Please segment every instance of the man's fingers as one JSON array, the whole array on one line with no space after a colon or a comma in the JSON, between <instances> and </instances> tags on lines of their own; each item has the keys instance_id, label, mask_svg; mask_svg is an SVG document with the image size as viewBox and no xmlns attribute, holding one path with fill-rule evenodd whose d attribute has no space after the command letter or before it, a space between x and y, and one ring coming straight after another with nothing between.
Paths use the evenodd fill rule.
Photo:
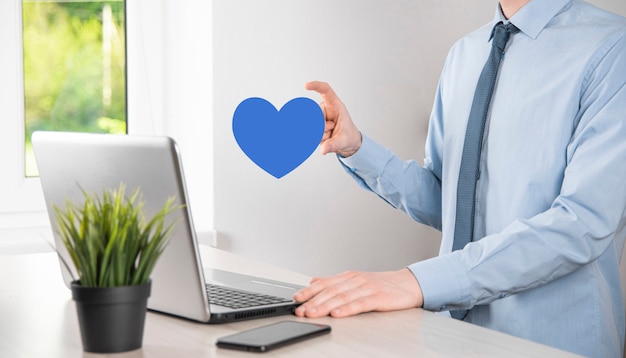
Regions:
<instances>
[{"instance_id":1,"label":"man's fingers","mask_svg":"<svg viewBox=\"0 0 626 358\"><path fill-rule=\"evenodd\" d=\"M322 141L320 145L320 153L323 155L334 152L336 150L334 145L333 144L333 140L332 138L328 138L328 139Z\"/></svg>"},{"instance_id":2,"label":"man's fingers","mask_svg":"<svg viewBox=\"0 0 626 358\"><path fill-rule=\"evenodd\" d=\"M358 314L375 310L375 306L373 306L374 301L372 297L361 297L331 310L329 313L332 317L338 318L352 316Z\"/></svg>"},{"instance_id":3,"label":"man's fingers","mask_svg":"<svg viewBox=\"0 0 626 358\"><path fill-rule=\"evenodd\" d=\"M333 130L334 130L335 126L336 126L336 122L335 121L327 120L329 121L325 121L325 126L324 130L325 132L329 132Z\"/></svg>"},{"instance_id":4,"label":"man's fingers","mask_svg":"<svg viewBox=\"0 0 626 358\"><path fill-rule=\"evenodd\" d=\"M320 101L318 104L321 110L322 110L323 116L326 121L328 120L327 117L328 119L326 108L324 101Z\"/></svg>"},{"instance_id":5,"label":"man's fingers","mask_svg":"<svg viewBox=\"0 0 626 358\"><path fill-rule=\"evenodd\" d=\"M358 314L370 310L363 303L367 302L367 297L362 296L363 292L357 289L356 289L340 293L323 302L317 304L307 302L297 308L295 313L299 316L313 318L322 317L330 315L336 317L340 317Z\"/></svg>"},{"instance_id":6,"label":"man's fingers","mask_svg":"<svg viewBox=\"0 0 626 358\"><path fill-rule=\"evenodd\" d=\"M314 91L320 94L324 102L326 102L331 106L335 104L340 100L328 83L319 81L312 81L305 84L305 89Z\"/></svg>"},{"instance_id":7,"label":"man's fingers","mask_svg":"<svg viewBox=\"0 0 626 358\"><path fill-rule=\"evenodd\" d=\"M312 81L305 83L305 89L315 91L321 94L323 94L330 89L330 85L328 83L320 81Z\"/></svg>"},{"instance_id":8,"label":"man's fingers","mask_svg":"<svg viewBox=\"0 0 626 358\"><path fill-rule=\"evenodd\" d=\"M319 301L319 296L320 292L327 290L329 287L338 285L342 282L346 281L346 273L327 277L316 277L311 280L310 285L302 289L294 294L294 300L298 302L304 302L309 300L313 298L313 297Z\"/></svg>"},{"instance_id":9,"label":"man's fingers","mask_svg":"<svg viewBox=\"0 0 626 358\"><path fill-rule=\"evenodd\" d=\"M303 302L308 300L312 297L316 295L320 292L325 289L327 285L326 285L321 282L328 282L329 280L328 278L320 277L314 277L310 282L309 286L305 287L294 294L294 300L298 302Z\"/></svg>"},{"instance_id":10,"label":"man's fingers","mask_svg":"<svg viewBox=\"0 0 626 358\"><path fill-rule=\"evenodd\" d=\"M358 275L352 272L347 272L340 275L317 279L308 287L300 291L294 295L295 300L300 302L307 301L295 310L297 316L318 317L329 315L333 310L361 297L370 293L359 289L362 284L362 280L358 278Z\"/></svg>"}]
</instances>

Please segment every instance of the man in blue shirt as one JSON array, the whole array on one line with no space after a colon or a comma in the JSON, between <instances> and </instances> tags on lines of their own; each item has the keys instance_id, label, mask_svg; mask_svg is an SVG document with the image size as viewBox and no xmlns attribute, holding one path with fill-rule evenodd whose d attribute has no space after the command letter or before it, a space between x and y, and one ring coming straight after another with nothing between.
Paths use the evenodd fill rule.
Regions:
<instances>
[{"instance_id":1,"label":"man in blue shirt","mask_svg":"<svg viewBox=\"0 0 626 358\"><path fill-rule=\"evenodd\" d=\"M419 307L434 311L468 310L465 321L587 356L622 357L626 322L618 268L626 232L626 20L579 0L500 0L494 21L459 40L451 49L441 75L430 120L424 165L403 160L359 132L342 102L325 82L310 82L305 87L321 94L327 129L321 143L321 153L336 153L348 173L360 184L417 221L443 231L440 255L397 271L373 273L347 272L336 276L312 279L311 285L296 294L295 299L304 303L295 311L300 317L347 316L369 311L385 311ZM466 128L478 77L490 52L492 28L499 22L514 24L520 31L510 36L500 68L485 127L475 205L474 241L453 252L458 180Z\"/></svg>"}]
</instances>

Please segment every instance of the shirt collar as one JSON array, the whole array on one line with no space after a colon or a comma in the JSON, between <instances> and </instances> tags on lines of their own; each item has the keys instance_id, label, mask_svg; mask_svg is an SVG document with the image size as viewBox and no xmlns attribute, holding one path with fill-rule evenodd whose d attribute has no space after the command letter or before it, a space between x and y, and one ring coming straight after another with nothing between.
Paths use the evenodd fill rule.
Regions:
<instances>
[{"instance_id":1,"label":"shirt collar","mask_svg":"<svg viewBox=\"0 0 626 358\"><path fill-rule=\"evenodd\" d=\"M514 16L507 20L503 14L499 3L498 3L494 20L494 26L499 22L509 23L509 21L515 25L522 32L534 40L546 26L562 9L570 4L573 0L532 0L519 10Z\"/></svg>"}]
</instances>

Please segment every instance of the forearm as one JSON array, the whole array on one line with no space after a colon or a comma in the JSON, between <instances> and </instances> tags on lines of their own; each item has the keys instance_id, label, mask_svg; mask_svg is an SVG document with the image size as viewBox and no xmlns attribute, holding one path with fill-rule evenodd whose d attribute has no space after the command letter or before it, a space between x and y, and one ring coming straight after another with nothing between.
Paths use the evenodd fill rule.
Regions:
<instances>
[{"instance_id":1,"label":"forearm","mask_svg":"<svg viewBox=\"0 0 626 358\"><path fill-rule=\"evenodd\" d=\"M392 152L363 135L363 143L360 149L355 154L348 158L338 157L344 168L362 187L375 193L392 206L403 211L416 221L441 230L441 182L431 171L421 166L416 161L403 161Z\"/></svg>"},{"instance_id":2,"label":"forearm","mask_svg":"<svg viewBox=\"0 0 626 358\"><path fill-rule=\"evenodd\" d=\"M468 244L465 249L414 264L409 267L419 281L423 291L425 308L435 311L471 307L491 302L553 281L591 263L608 250L615 250L615 256L619 258L624 235L623 228L614 228L612 234L602 237L598 236L600 231L591 232L581 221L568 214L556 213L551 210L530 220L516 221L501 233L486 237L479 241Z\"/></svg>"}]
</instances>

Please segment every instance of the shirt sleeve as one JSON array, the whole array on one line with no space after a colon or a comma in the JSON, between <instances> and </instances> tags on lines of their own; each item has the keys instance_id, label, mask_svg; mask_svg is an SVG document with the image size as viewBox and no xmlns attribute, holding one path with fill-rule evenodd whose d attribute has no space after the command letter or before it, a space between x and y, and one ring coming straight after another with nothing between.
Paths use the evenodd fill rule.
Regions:
<instances>
[{"instance_id":1,"label":"shirt sleeve","mask_svg":"<svg viewBox=\"0 0 626 358\"><path fill-rule=\"evenodd\" d=\"M362 145L356 153L349 157L338 156L340 162L346 171L358 182L360 186L375 193L392 206L403 211L416 221L441 230L441 180L430 170L421 166L413 160L403 161L392 152L374 141L365 135L362 135Z\"/></svg>"},{"instance_id":2,"label":"shirt sleeve","mask_svg":"<svg viewBox=\"0 0 626 358\"><path fill-rule=\"evenodd\" d=\"M618 264L626 232L626 40L623 36L598 55L590 67L582 87L578 114L573 122L572 137L567 149L567 164L559 194L548 210L528 219L515 220L502 231L467 245L464 249L410 265L410 269L419 281L424 295L424 308L436 311L462 308L466 309L545 284L571 273L583 266L591 263L608 250L614 250L616 258L613 263Z\"/></svg>"},{"instance_id":3,"label":"shirt sleeve","mask_svg":"<svg viewBox=\"0 0 626 358\"><path fill-rule=\"evenodd\" d=\"M441 100L442 84L441 79L438 85L431 115L426 143L424 166L420 166L415 160L404 161L388 149L382 146L363 134L362 145L356 153L349 157L338 156L340 162L348 174L352 176L362 188L372 191L392 206L405 212L415 221L432 227L438 230L442 230L442 166L441 153L443 145L443 125L441 120L443 115L443 108Z\"/></svg>"}]
</instances>

